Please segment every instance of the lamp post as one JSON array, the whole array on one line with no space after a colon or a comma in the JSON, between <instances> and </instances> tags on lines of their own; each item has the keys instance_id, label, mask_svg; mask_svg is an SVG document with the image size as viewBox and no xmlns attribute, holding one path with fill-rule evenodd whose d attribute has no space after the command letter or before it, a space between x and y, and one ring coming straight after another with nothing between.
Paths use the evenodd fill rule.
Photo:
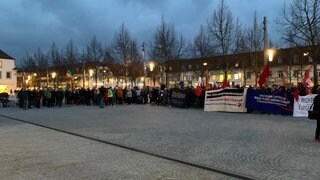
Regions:
<instances>
[{"instance_id":1,"label":"lamp post","mask_svg":"<svg viewBox=\"0 0 320 180\"><path fill-rule=\"evenodd\" d=\"M208 80L209 82L208 73L209 75L208 70L207 64L208 66L207 62L204 62L203 65L205 69L205 74L204 72L205 76L206 84L205 85L205 89L208 90L209 88L209 84Z\"/></svg>"}]
</instances>

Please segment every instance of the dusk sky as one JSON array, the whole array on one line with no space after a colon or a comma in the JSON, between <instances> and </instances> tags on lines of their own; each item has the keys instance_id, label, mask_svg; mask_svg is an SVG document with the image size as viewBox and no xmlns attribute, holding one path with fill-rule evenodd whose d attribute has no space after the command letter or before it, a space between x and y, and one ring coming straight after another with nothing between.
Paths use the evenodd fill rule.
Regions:
<instances>
[{"instance_id":1,"label":"dusk sky","mask_svg":"<svg viewBox=\"0 0 320 180\"><path fill-rule=\"evenodd\" d=\"M1 24L0 33L0 48L19 61L24 56L26 52L33 53L38 47L45 53L54 41L60 49L65 47L68 41L72 39L80 53L95 34L98 40L105 46L111 42L115 33L123 22L133 37L140 43L149 41L156 28L160 23L162 15L166 22L174 24L177 33L182 33L186 40L191 41L198 32L201 24L206 25L206 21L220 2L220 0L0 0L0 20ZM280 35L275 20L280 13L285 2L290 3L292 0L226 0L227 5L229 6L233 14L234 18L238 17L244 26L248 26L252 24L254 11L257 11L258 18L261 23L264 16L268 17L268 23L269 33L273 41L278 42Z\"/></svg>"}]
</instances>

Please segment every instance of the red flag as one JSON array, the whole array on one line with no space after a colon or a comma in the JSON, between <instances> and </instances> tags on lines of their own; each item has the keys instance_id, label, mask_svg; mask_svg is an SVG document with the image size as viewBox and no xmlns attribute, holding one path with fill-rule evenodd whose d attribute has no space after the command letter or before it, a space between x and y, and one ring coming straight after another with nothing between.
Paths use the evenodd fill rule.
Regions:
<instances>
[{"instance_id":1,"label":"red flag","mask_svg":"<svg viewBox=\"0 0 320 180\"><path fill-rule=\"evenodd\" d=\"M309 70L307 71L306 71L303 79L302 84L305 90L306 95L307 94L310 94L311 92L309 88L308 89L308 84L310 80L310 74Z\"/></svg>"},{"instance_id":2,"label":"red flag","mask_svg":"<svg viewBox=\"0 0 320 180\"><path fill-rule=\"evenodd\" d=\"M262 87L266 80L266 79L270 74L270 70L269 63L267 63L263 70L262 74L260 76L258 83L260 87Z\"/></svg>"},{"instance_id":3,"label":"red flag","mask_svg":"<svg viewBox=\"0 0 320 180\"><path fill-rule=\"evenodd\" d=\"M309 70L307 71L306 71L303 79L303 83L306 84L307 84L309 79L310 79L310 74Z\"/></svg>"},{"instance_id":4,"label":"red flag","mask_svg":"<svg viewBox=\"0 0 320 180\"><path fill-rule=\"evenodd\" d=\"M294 92L293 93L295 100L298 101L299 99L299 95L298 88L295 88Z\"/></svg>"}]
</instances>

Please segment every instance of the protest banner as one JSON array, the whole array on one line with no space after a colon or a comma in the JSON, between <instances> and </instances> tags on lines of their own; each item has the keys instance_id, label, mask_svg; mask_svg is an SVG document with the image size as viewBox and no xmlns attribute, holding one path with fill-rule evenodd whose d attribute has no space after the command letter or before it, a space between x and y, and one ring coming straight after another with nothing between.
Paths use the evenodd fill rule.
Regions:
<instances>
[{"instance_id":1,"label":"protest banner","mask_svg":"<svg viewBox=\"0 0 320 180\"><path fill-rule=\"evenodd\" d=\"M312 106L313 102L314 97L318 94L308 94L310 95L303 96L299 96L298 101L295 100L294 103L294 107L293 116L296 117L308 117L308 109L309 111L311 104Z\"/></svg>"},{"instance_id":2,"label":"protest banner","mask_svg":"<svg viewBox=\"0 0 320 180\"><path fill-rule=\"evenodd\" d=\"M221 89L215 90L207 91L206 90L204 111L215 111L234 112L246 112L247 110L245 107L245 101L246 93L247 89L239 88L228 88L226 89Z\"/></svg>"},{"instance_id":3,"label":"protest banner","mask_svg":"<svg viewBox=\"0 0 320 180\"><path fill-rule=\"evenodd\" d=\"M293 113L293 96L292 94L279 91L270 92L262 91L263 90L248 89L247 94L246 103L246 107L250 110L258 111L268 113L275 114L288 115L292 115Z\"/></svg>"},{"instance_id":4,"label":"protest banner","mask_svg":"<svg viewBox=\"0 0 320 180\"><path fill-rule=\"evenodd\" d=\"M189 91L185 89L181 89L175 88L176 89L172 89L171 95L171 99L170 103L172 106L181 107L188 107L188 99Z\"/></svg>"}]
</instances>

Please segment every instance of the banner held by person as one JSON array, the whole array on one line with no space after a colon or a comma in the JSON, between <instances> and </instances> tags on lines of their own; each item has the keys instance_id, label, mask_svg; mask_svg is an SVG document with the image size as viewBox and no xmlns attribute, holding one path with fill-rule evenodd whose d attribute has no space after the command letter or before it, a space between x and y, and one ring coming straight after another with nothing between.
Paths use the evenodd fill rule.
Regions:
<instances>
[{"instance_id":1,"label":"banner held by person","mask_svg":"<svg viewBox=\"0 0 320 180\"><path fill-rule=\"evenodd\" d=\"M280 92L282 91L267 92L262 90L248 89L247 93L246 104L247 109L262 112L274 114L288 115L292 115L293 113L293 95L290 93Z\"/></svg>"},{"instance_id":2,"label":"banner held by person","mask_svg":"<svg viewBox=\"0 0 320 180\"><path fill-rule=\"evenodd\" d=\"M245 100L247 88L228 88L226 89L220 89L216 90L206 91L205 100L205 104L204 111L214 111L233 112L246 112L247 110L245 107Z\"/></svg>"},{"instance_id":3,"label":"banner held by person","mask_svg":"<svg viewBox=\"0 0 320 180\"><path fill-rule=\"evenodd\" d=\"M294 107L293 116L296 117L308 117L308 111L313 103L313 101L314 97L318 94L308 94L310 95L303 96L299 96L298 101L294 101Z\"/></svg>"}]
</instances>

